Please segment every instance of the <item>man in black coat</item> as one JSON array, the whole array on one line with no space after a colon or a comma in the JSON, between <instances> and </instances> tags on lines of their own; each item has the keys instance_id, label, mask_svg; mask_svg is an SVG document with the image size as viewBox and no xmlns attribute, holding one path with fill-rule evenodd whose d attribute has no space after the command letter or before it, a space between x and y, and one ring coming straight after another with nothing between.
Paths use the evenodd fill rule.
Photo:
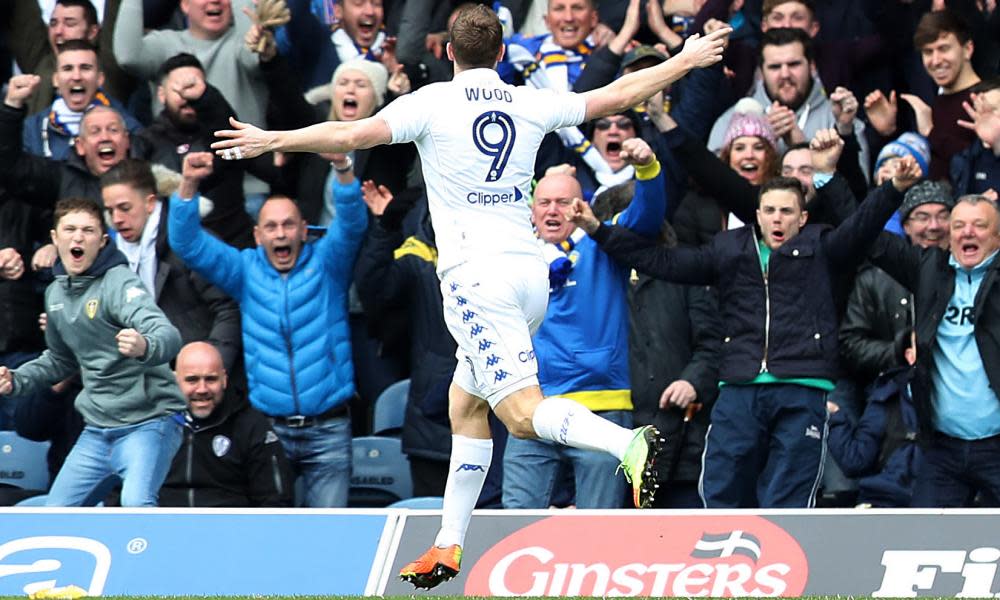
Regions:
<instances>
[{"instance_id":1,"label":"man in black coat","mask_svg":"<svg viewBox=\"0 0 1000 600\"><path fill-rule=\"evenodd\" d=\"M680 283L717 285L724 336L719 371L723 386L712 413L712 425L707 436L701 487L705 507L812 507L821 474L826 430L826 396L838 374L837 325L837 283L842 274L852 272L919 174L913 160L905 159L891 183L875 190L856 212L835 229L824 226L806 226L804 193L798 179L776 178L762 186L756 226L751 225L718 234L711 244L695 249L658 247L616 227L602 226L582 202L574 202L575 221L592 235L610 255L651 275ZM813 141L817 151L843 143L830 135Z\"/></svg>"},{"instance_id":2,"label":"man in black coat","mask_svg":"<svg viewBox=\"0 0 1000 600\"><path fill-rule=\"evenodd\" d=\"M187 400L184 439L159 494L160 506L215 507L288 507L292 505L293 479L291 469L281 444L271 426L269 419L249 406L245 396L227 388L227 379L221 356L214 346L203 342L195 342L185 346L177 356L175 373L180 390Z\"/></svg>"},{"instance_id":3,"label":"man in black coat","mask_svg":"<svg viewBox=\"0 0 1000 600\"><path fill-rule=\"evenodd\" d=\"M234 374L234 382L242 380L240 312L237 303L223 292L192 271L171 250L168 243L168 204L157 197L155 179L148 163L134 159L126 159L104 174L101 179L103 202L113 229L113 241L128 260L129 266L136 273L153 295L156 303L180 332L183 342L207 341L220 350L226 371Z\"/></svg>"}]
</instances>

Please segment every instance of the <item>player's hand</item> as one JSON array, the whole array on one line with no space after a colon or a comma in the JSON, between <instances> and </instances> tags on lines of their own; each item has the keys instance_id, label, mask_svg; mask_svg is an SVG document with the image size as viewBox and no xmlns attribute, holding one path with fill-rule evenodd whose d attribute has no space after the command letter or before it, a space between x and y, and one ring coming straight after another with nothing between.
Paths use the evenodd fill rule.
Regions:
<instances>
[{"instance_id":1,"label":"player's hand","mask_svg":"<svg viewBox=\"0 0 1000 600\"><path fill-rule=\"evenodd\" d=\"M272 150L274 143L272 133L250 124L241 122L230 116L229 122L234 129L216 131L215 136L221 139L210 145L217 155L226 160L251 159Z\"/></svg>"},{"instance_id":2,"label":"player's hand","mask_svg":"<svg viewBox=\"0 0 1000 600\"><path fill-rule=\"evenodd\" d=\"M859 106L857 99L850 90L839 85L830 96L833 115L836 121L838 133L845 136L853 133L853 121L857 114Z\"/></svg>"},{"instance_id":3,"label":"player's hand","mask_svg":"<svg viewBox=\"0 0 1000 600\"><path fill-rule=\"evenodd\" d=\"M24 262L19 252L13 248L9 247L0 250L0 278L11 280L16 280L23 276L24 272Z\"/></svg>"},{"instance_id":4,"label":"player's hand","mask_svg":"<svg viewBox=\"0 0 1000 600\"><path fill-rule=\"evenodd\" d=\"M8 83L8 88L5 100L5 104L13 108L19 108L23 107L25 102L38 88L41 80L40 76L32 74L23 74L12 76Z\"/></svg>"},{"instance_id":5,"label":"player's hand","mask_svg":"<svg viewBox=\"0 0 1000 600\"><path fill-rule=\"evenodd\" d=\"M672 406L675 406L682 409L686 409L690 404L696 400L697 394L692 384L685 380L676 380L666 387L661 395L658 406L662 409L667 409Z\"/></svg>"},{"instance_id":6,"label":"player's hand","mask_svg":"<svg viewBox=\"0 0 1000 600\"><path fill-rule=\"evenodd\" d=\"M210 175L213 171L213 155L209 152L191 152L184 156L182 167L182 180L177 192L180 197L184 199L190 199L194 197L202 180Z\"/></svg>"},{"instance_id":7,"label":"player's hand","mask_svg":"<svg viewBox=\"0 0 1000 600\"><path fill-rule=\"evenodd\" d=\"M31 266L32 270L38 271L51 268L54 264L58 255L56 247L50 243L39 248L32 257Z\"/></svg>"},{"instance_id":8,"label":"player's hand","mask_svg":"<svg viewBox=\"0 0 1000 600\"><path fill-rule=\"evenodd\" d=\"M696 33L688 37L681 52L676 56L683 60L691 68L701 68L710 66L722 60L727 37L732 31L732 27L724 27L704 36Z\"/></svg>"},{"instance_id":9,"label":"player's hand","mask_svg":"<svg viewBox=\"0 0 1000 600\"><path fill-rule=\"evenodd\" d=\"M588 234L593 234L599 228L600 223L595 216L589 204L579 198L574 198L572 203L565 214L565 218L580 227Z\"/></svg>"},{"instance_id":10,"label":"player's hand","mask_svg":"<svg viewBox=\"0 0 1000 600\"><path fill-rule=\"evenodd\" d=\"M895 90L891 91L888 98L878 89L866 95L864 102L865 111L869 122L878 133L884 137L891 136L896 130L896 124L898 109L897 99Z\"/></svg>"},{"instance_id":11,"label":"player's hand","mask_svg":"<svg viewBox=\"0 0 1000 600\"><path fill-rule=\"evenodd\" d=\"M834 173L844 147L844 141L838 134L835 128L818 130L809 146L811 160L814 170L821 173Z\"/></svg>"},{"instance_id":12,"label":"player's hand","mask_svg":"<svg viewBox=\"0 0 1000 600\"><path fill-rule=\"evenodd\" d=\"M895 172L892 177L892 185L900 192L904 192L921 179L923 172L913 156L908 155L900 159L896 164Z\"/></svg>"},{"instance_id":13,"label":"player's hand","mask_svg":"<svg viewBox=\"0 0 1000 600\"><path fill-rule=\"evenodd\" d=\"M367 180L362 183L361 189L364 202L375 216L381 216L387 207L393 200L393 195L389 189L383 185L377 185L371 180Z\"/></svg>"},{"instance_id":14,"label":"player's hand","mask_svg":"<svg viewBox=\"0 0 1000 600\"><path fill-rule=\"evenodd\" d=\"M0 366L0 395L7 395L11 393L13 389L13 379L12 372L5 366Z\"/></svg>"},{"instance_id":15,"label":"player's hand","mask_svg":"<svg viewBox=\"0 0 1000 600\"><path fill-rule=\"evenodd\" d=\"M646 166L652 163L656 159L655 155L649 145L642 138L636 137L622 141L620 155L621 159L627 163L636 166Z\"/></svg>"},{"instance_id":16,"label":"player's hand","mask_svg":"<svg viewBox=\"0 0 1000 600\"><path fill-rule=\"evenodd\" d=\"M119 331L116 335L118 350L122 355L129 357L138 358L145 355L147 348L147 343L144 337L136 330L129 328Z\"/></svg>"}]
</instances>

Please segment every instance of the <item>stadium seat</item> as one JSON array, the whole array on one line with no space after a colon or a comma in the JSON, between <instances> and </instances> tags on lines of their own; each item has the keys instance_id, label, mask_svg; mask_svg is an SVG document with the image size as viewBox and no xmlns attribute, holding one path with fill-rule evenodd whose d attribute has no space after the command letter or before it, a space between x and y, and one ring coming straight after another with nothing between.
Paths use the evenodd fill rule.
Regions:
<instances>
[{"instance_id":1,"label":"stadium seat","mask_svg":"<svg viewBox=\"0 0 1000 600\"><path fill-rule=\"evenodd\" d=\"M0 484L31 490L47 490L49 483L49 473L47 459L47 454L50 442L36 442L20 437L13 431L0 431Z\"/></svg>"},{"instance_id":2,"label":"stadium seat","mask_svg":"<svg viewBox=\"0 0 1000 600\"><path fill-rule=\"evenodd\" d=\"M401 500L391 504L386 508L428 509L441 509L443 506L443 497L437 496L420 496Z\"/></svg>"},{"instance_id":3,"label":"stadium seat","mask_svg":"<svg viewBox=\"0 0 1000 600\"><path fill-rule=\"evenodd\" d=\"M404 420L410 385L410 379L405 379L388 386L378 397L375 403L373 421L373 435L400 435Z\"/></svg>"},{"instance_id":4,"label":"stadium seat","mask_svg":"<svg viewBox=\"0 0 1000 600\"><path fill-rule=\"evenodd\" d=\"M352 439L353 450L352 473L348 502L348 507L384 507L392 503L412 496L412 483L408 460L402 452L400 439L392 437L370 436L363 436Z\"/></svg>"}]
</instances>

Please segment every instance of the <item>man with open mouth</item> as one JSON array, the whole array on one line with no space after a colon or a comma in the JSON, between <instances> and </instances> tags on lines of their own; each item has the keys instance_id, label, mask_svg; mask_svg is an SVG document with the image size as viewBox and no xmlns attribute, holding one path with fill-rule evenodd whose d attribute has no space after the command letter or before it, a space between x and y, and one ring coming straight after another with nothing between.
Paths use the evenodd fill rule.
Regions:
<instances>
[{"instance_id":1,"label":"man with open mouth","mask_svg":"<svg viewBox=\"0 0 1000 600\"><path fill-rule=\"evenodd\" d=\"M702 500L707 508L812 507L822 471L827 419L826 398L838 373L838 312L836 298L839 281L851 275L870 245L921 173L913 158L906 158L890 182L874 190L856 211L835 229L807 224L804 192L799 180L782 176L770 180L761 187L756 224L718 233L710 244L696 248L663 248L618 227L602 226L583 202L573 205L574 221L598 241L605 252L649 275L678 283L717 286L724 335L719 373L722 388L712 411L712 425L706 438L701 485ZM843 142L833 130L824 130L811 142L816 153L837 153Z\"/></svg>"},{"instance_id":2,"label":"man with open mouth","mask_svg":"<svg viewBox=\"0 0 1000 600\"><path fill-rule=\"evenodd\" d=\"M998 279L997 251L1000 247L1000 212L995 201L981 194L958 197L948 222L948 248L921 248L898 238L886 238L877 244L871 260L914 294L914 326L917 361L911 387L919 421L918 439L924 442L923 464L914 487L913 507L963 507L978 493L993 507L1000 495L1000 403L995 390L1000 389L1000 366Z\"/></svg>"},{"instance_id":3,"label":"man with open mouth","mask_svg":"<svg viewBox=\"0 0 1000 600\"><path fill-rule=\"evenodd\" d=\"M367 213L351 160L345 153L331 156L335 176L328 186L337 215L320 241L306 243L307 227L297 202L285 195L270 196L262 205L254 231L257 248L239 250L208 234L199 221L197 196L200 182L213 171L213 154L199 151L185 155L180 189L172 195L169 206L168 237L171 248L192 269L240 303L245 361L251 405L271 418L274 430L284 446L289 460L304 482L303 501L308 507L343 507L347 505L352 457L350 402L356 393L348 317L348 291L353 275L353 264L367 228Z\"/></svg>"},{"instance_id":4,"label":"man with open mouth","mask_svg":"<svg viewBox=\"0 0 1000 600\"><path fill-rule=\"evenodd\" d=\"M70 198L57 202L51 236L60 257L53 270L56 279L45 291L47 349L40 357L12 371L0 365L0 394L25 394L44 389L80 371L83 389L73 403L86 425L54 481L45 502L49 506L80 506L110 475L122 478L121 504L128 507L157 505L158 492L181 441L181 424L177 418L186 406L168 365L181 347L181 335L157 306L137 275L128 269L125 257L108 241L100 209L88 199Z\"/></svg>"},{"instance_id":5,"label":"man with open mouth","mask_svg":"<svg viewBox=\"0 0 1000 600\"><path fill-rule=\"evenodd\" d=\"M56 69L52 77L52 84L57 92L57 98L45 109L26 118L23 139L25 150L35 155L58 160L66 160L72 152L73 139L79 135L83 114L92 107L100 105L113 107L124 117L127 129L134 134L143 127L132 115L127 112L121 102L105 93L103 89L105 75L96 49L86 40L69 40L59 44Z\"/></svg>"}]
</instances>

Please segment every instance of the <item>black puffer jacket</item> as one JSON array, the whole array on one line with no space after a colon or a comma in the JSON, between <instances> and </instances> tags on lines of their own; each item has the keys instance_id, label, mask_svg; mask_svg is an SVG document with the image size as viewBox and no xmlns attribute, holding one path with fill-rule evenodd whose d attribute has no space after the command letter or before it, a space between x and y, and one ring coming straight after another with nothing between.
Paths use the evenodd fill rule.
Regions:
<instances>
[{"instance_id":1,"label":"black puffer jacket","mask_svg":"<svg viewBox=\"0 0 1000 600\"><path fill-rule=\"evenodd\" d=\"M843 278L850 276L903 197L889 182L873 191L859 209L835 229L825 226L806 226L771 255L767 278L761 272L757 232L752 225L721 233L709 245L698 248L662 248L617 226L601 226L594 236L604 250L617 259L655 277L680 283L716 285L719 293L724 336L719 378L726 382L748 382L765 370L780 378L806 377L836 379L839 373L837 337L839 326L837 297L847 294L841 286Z\"/></svg>"},{"instance_id":2,"label":"black puffer jacket","mask_svg":"<svg viewBox=\"0 0 1000 600\"><path fill-rule=\"evenodd\" d=\"M184 439L159 494L159 505L164 506L207 507L288 507L292 505L293 479L291 468L280 441L273 430L269 419L249 406L246 399L228 391L223 401L207 419L195 419L185 411Z\"/></svg>"}]
</instances>

